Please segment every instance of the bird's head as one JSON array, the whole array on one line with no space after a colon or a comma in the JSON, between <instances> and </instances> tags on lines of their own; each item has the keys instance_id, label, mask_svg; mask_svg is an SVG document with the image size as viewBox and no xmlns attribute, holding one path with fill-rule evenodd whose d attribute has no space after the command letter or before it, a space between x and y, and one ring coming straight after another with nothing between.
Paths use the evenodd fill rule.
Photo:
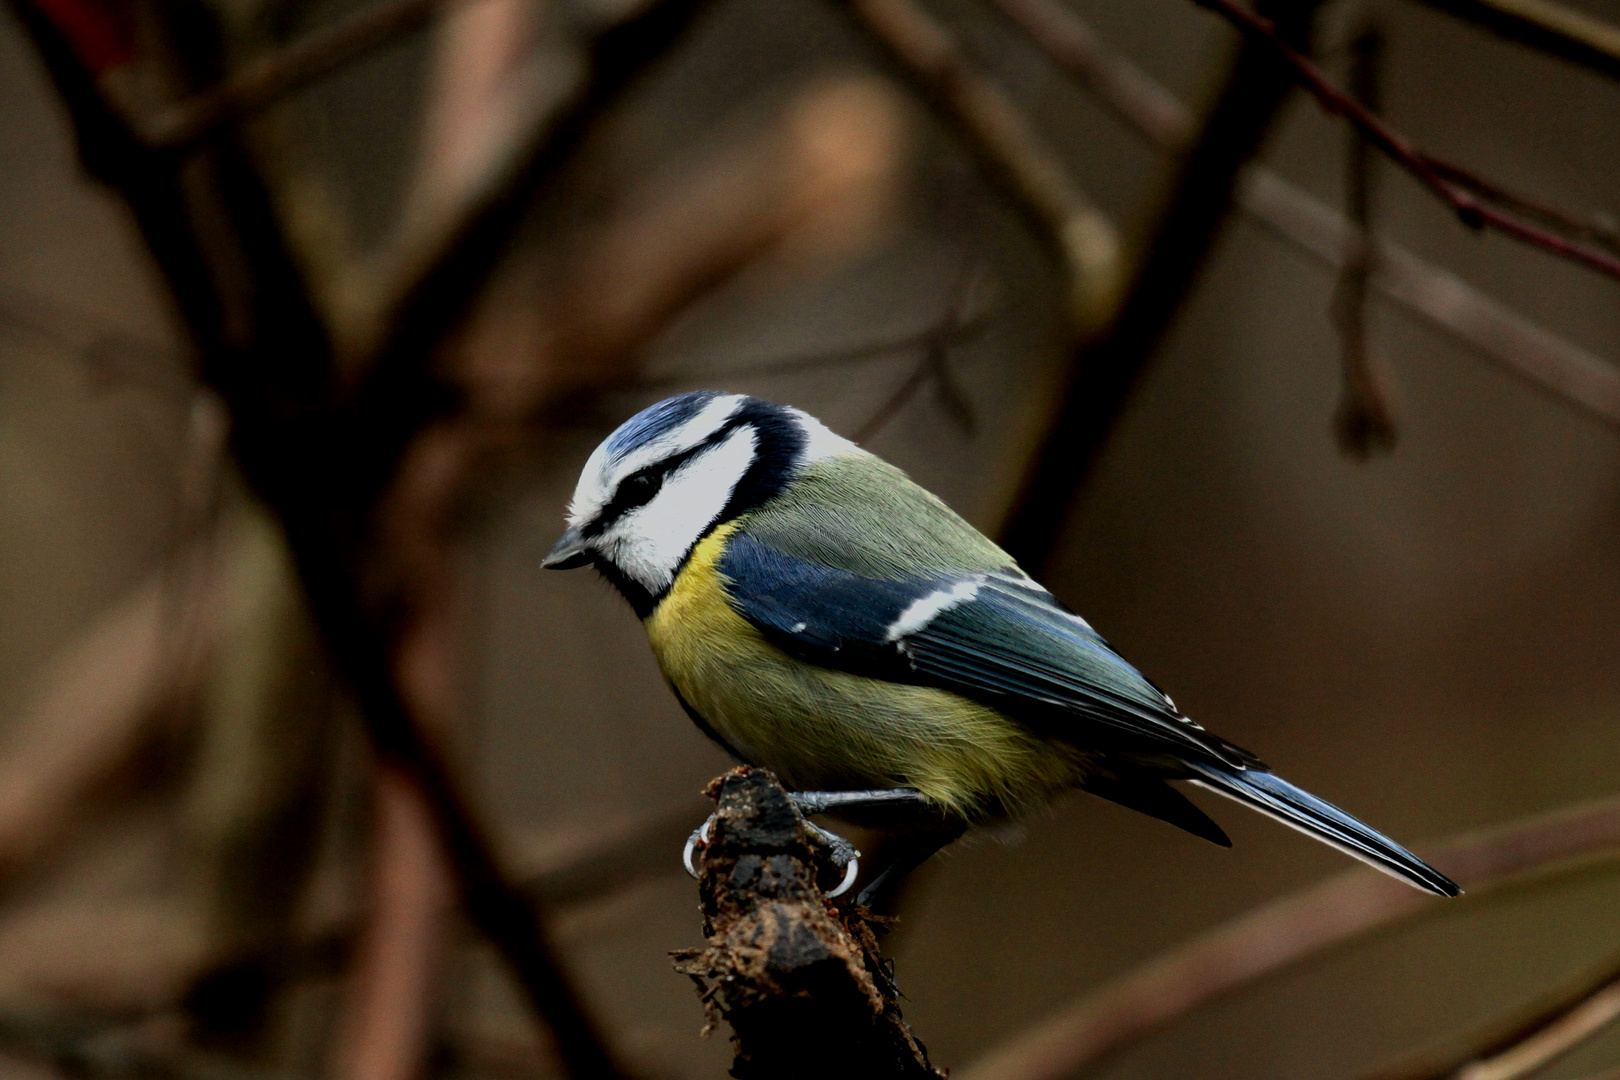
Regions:
<instances>
[{"instance_id":1,"label":"bird's head","mask_svg":"<svg viewBox=\"0 0 1620 1080\"><path fill-rule=\"evenodd\" d=\"M695 546L714 529L770 499L815 460L856 448L803 411L741 395L699 390L668 399L635 414L599 445L586 462L569 508L567 529L541 564L553 570L595 565L644 617L656 605Z\"/></svg>"}]
</instances>

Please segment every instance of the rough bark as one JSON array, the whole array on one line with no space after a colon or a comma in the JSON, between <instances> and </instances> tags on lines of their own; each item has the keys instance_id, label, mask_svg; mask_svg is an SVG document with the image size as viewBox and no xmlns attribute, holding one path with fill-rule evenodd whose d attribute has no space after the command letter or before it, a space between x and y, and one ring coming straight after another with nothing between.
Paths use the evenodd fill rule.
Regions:
<instances>
[{"instance_id":1,"label":"rough bark","mask_svg":"<svg viewBox=\"0 0 1620 1080\"><path fill-rule=\"evenodd\" d=\"M850 899L834 901L824 895L843 877L829 853L768 771L744 767L720 777L709 789L719 805L708 843L701 850L700 892L707 948L674 953L676 970L694 979L713 1027L721 1018L730 1024L737 1053L731 1074L740 1080L845 1077L941 1078L902 1018L889 964L882 959L865 911Z\"/></svg>"}]
</instances>

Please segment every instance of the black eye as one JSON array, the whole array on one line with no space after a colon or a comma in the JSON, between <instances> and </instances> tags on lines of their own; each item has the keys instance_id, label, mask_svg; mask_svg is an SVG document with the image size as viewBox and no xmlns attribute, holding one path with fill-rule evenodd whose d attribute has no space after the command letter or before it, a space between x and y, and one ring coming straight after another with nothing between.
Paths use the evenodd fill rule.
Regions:
<instances>
[{"instance_id":1,"label":"black eye","mask_svg":"<svg viewBox=\"0 0 1620 1080\"><path fill-rule=\"evenodd\" d=\"M627 509L645 505L657 494L662 484L662 476L645 472L641 472L628 477L621 483L615 500Z\"/></svg>"}]
</instances>

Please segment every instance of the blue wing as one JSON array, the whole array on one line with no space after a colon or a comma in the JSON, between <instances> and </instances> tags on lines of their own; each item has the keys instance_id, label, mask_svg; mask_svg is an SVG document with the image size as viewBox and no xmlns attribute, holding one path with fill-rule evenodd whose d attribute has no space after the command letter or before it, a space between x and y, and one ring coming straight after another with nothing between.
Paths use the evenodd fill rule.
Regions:
<instances>
[{"instance_id":1,"label":"blue wing","mask_svg":"<svg viewBox=\"0 0 1620 1080\"><path fill-rule=\"evenodd\" d=\"M742 531L730 538L720 565L731 605L771 641L801 660L872 677L943 687L984 702L1046 734L1080 744L1144 755L1164 754L1242 768L1259 763L1253 756L1220 740L1180 714L1168 697L1109 647L1091 627L1012 566L1003 571L903 581L873 579L785 553Z\"/></svg>"},{"instance_id":2,"label":"blue wing","mask_svg":"<svg viewBox=\"0 0 1620 1080\"><path fill-rule=\"evenodd\" d=\"M1216 823L1162 780L1188 778L1276 818L1431 893L1457 895L1457 885L1399 845L1344 812L1270 773L1255 756L1219 739L1181 715L1169 698L1109 647L1092 628L1015 568L905 581L874 579L784 552L742 531L730 539L720 565L732 607L786 652L808 662L884 679L943 687L983 702L1047 735L1113 754L1081 787L1223 845L1230 843Z\"/></svg>"}]
</instances>

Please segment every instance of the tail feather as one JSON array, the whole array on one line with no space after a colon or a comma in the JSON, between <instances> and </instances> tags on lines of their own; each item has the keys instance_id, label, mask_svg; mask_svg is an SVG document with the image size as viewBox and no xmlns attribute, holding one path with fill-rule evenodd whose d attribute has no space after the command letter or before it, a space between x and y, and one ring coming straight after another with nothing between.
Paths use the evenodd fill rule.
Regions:
<instances>
[{"instance_id":1,"label":"tail feather","mask_svg":"<svg viewBox=\"0 0 1620 1080\"><path fill-rule=\"evenodd\" d=\"M1248 806L1421 889L1443 896L1458 896L1461 891L1457 885L1403 847L1330 804L1262 769L1236 770L1213 764L1191 762L1187 764L1197 773L1192 782Z\"/></svg>"},{"instance_id":2,"label":"tail feather","mask_svg":"<svg viewBox=\"0 0 1620 1080\"><path fill-rule=\"evenodd\" d=\"M1133 775L1118 776L1092 775L1082 786L1083 790L1166 822L1223 847L1231 847L1232 843L1220 826L1183 794L1164 781L1153 776Z\"/></svg>"}]
</instances>

